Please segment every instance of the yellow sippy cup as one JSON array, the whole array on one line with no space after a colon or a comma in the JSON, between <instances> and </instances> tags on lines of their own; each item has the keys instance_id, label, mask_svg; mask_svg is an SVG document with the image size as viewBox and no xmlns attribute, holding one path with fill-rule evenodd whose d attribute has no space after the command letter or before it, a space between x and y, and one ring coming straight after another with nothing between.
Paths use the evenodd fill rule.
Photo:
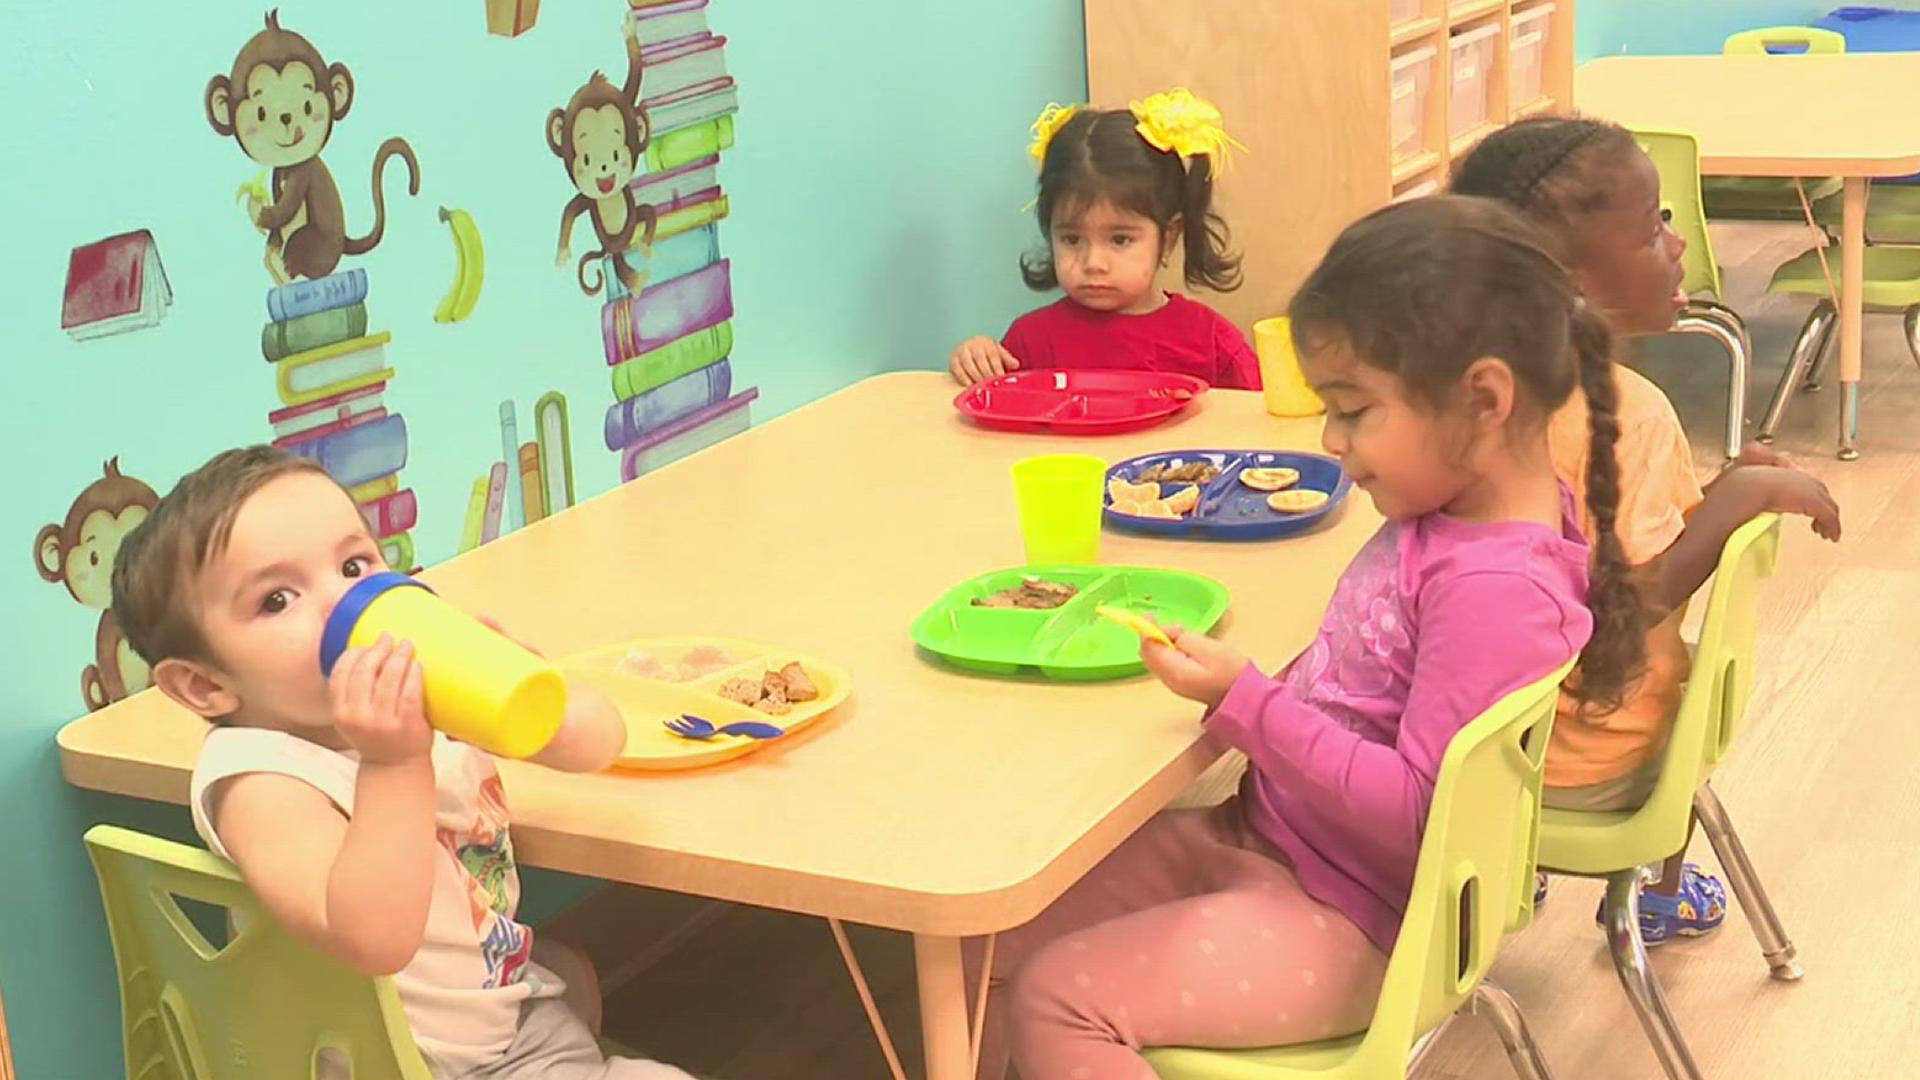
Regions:
<instances>
[{"instance_id":1,"label":"yellow sippy cup","mask_svg":"<svg viewBox=\"0 0 1920 1080\"><path fill-rule=\"evenodd\" d=\"M422 668L424 708L429 724L450 737L507 758L526 758L544 748L557 732L564 718L566 695L565 679L551 664L441 598L421 582L401 573L383 572L366 577L348 590L328 618L321 641L320 668L328 676L345 648L372 645L383 633L412 643Z\"/></svg>"}]
</instances>

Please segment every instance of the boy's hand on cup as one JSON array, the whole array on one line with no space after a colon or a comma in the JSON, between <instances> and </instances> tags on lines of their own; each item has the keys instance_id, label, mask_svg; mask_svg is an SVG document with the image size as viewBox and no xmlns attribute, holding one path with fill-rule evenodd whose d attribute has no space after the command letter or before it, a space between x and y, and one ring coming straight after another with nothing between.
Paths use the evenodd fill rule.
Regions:
<instances>
[{"instance_id":1,"label":"boy's hand on cup","mask_svg":"<svg viewBox=\"0 0 1920 1080\"><path fill-rule=\"evenodd\" d=\"M384 633L373 645L363 648L350 648L343 652L328 681L335 726L366 763L399 764L422 758L430 752L433 732L424 714L422 670L410 642L395 642Z\"/></svg>"},{"instance_id":2,"label":"boy's hand on cup","mask_svg":"<svg viewBox=\"0 0 1920 1080\"><path fill-rule=\"evenodd\" d=\"M963 385L971 385L1018 370L1021 366L1021 362L993 338L981 335L966 340L956 347L950 358L950 373L955 381Z\"/></svg>"},{"instance_id":3,"label":"boy's hand on cup","mask_svg":"<svg viewBox=\"0 0 1920 1080\"><path fill-rule=\"evenodd\" d=\"M1211 709L1218 706L1248 664L1247 659L1234 648L1201 634L1190 632L1176 626L1166 626L1165 630L1175 643L1171 647L1148 639L1143 639L1141 656L1149 671L1178 695L1200 703Z\"/></svg>"}]
</instances>

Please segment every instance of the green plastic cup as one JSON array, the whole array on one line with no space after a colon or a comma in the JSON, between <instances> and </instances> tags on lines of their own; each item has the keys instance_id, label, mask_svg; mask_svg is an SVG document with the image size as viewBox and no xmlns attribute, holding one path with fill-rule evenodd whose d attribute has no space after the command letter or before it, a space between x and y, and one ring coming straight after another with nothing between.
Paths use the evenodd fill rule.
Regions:
<instances>
[{"instance_id":1,"label":"green plastic cup","mask_svg":"<svg viewBox=\"0 0 1920 1080\"><path fill-rule=\"evenodd\" d=\"M1103 488L1107 465L1102 458L1080 454L1058 454L1033 457L1015 463L1011 470L1028 565L1095 564L1098 560Z\"/></svg>"}]
</instances>

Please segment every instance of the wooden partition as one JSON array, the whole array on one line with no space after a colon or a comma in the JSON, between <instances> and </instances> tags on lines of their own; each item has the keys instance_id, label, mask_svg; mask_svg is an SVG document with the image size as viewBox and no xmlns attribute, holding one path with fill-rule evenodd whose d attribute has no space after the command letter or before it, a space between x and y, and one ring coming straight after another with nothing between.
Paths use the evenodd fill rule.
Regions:
<instances>
[{"instance_id":1,"label":"wooden partition","mask_svg":"<svg viewBox=\"0 0 1920 1080\"><path fill-rule=\"evenodd\" d=\"M1279 311L1341 227L1391 199L1430 193L1443 187L1451 161L1509 118L1567 108L1572 92L1574 0L1130 0L1084 0L1091 101L1114 107L1180 84L1220 104L1230 132L1249 147L1220 180L1217 203L1245 257L1245 284L1233 294L1197 293L1242 326ZM1165 287L1186 292L1175 270L1167 275ZM1537 69L1539 90L1531 93L1532 71Z\"/></svg>"}]
</instances>

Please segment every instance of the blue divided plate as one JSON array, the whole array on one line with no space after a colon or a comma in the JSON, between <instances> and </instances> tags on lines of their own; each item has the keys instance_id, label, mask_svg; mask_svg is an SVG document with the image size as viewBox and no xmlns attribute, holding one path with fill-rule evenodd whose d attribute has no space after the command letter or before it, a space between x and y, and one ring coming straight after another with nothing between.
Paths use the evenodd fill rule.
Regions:
<instances>
[{"instance_id":1,"label":"blue divided plate","mask_svg":"<svg viewBox=\"0 0 1920 1080\"><path fill-rule=\"evenodd\" d=\"M1197 509L1178 520L1140 517L1113 511L1111 495L1103 493L1103 513L1106 524L1118 530L1156 536L1226 541L1268 540L1298 535L1314 528L1343 504L1352 483L1337 461L1324 455L1286 451L1228 450L1187 450L1146 455L1120 462L1108 468L1107 479L1137 483L1145 472L1156 465L1177 466L1199 462L1214 465L1220 473L1203 487ZM1283 467L1298 470L1301 479L1292 488L1327 492L1328 502L1316 510L1292 515L1274 511L1266 503L1269 493L1249 487L1239 481L1241 469ZM1163 496L1173 494L1183 485L1162 483Z\"/></svg>"}]
</instances>

